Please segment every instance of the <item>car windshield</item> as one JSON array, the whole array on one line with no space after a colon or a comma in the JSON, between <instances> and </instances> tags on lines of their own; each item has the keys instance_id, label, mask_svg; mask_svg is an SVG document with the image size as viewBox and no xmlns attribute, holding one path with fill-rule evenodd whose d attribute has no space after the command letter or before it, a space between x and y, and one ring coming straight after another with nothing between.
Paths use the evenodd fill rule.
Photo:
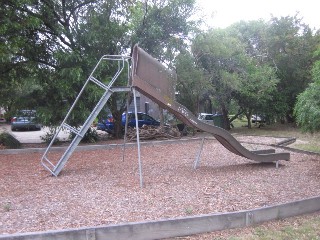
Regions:
<instances>
[{"instance_id":1,"label":"car windshield","mask_svg":"<svg viewBox=\"0 0 320 240\"><path fill-rule=\"evenodd\" d=\"M36 115L36 111L34 110L20 110L17 115L20 117L34 117Z\"/></svg>"},{"instance_id":2,"label":"car windshield","mask_svg":"<svg viewBox=\"0 0 320 240\"><path fill-rule=\"evenodd\" d=\"M199 117L200 120L213 120L213 114L201 114Z\"/></svg>"},{"instance_id":3,"label":"car windshield","mask_svg":"<svg viewBox=\"0 0 320 240\"><path fill-rule=\"evenodd\" d=\"M213 115L206 115L205 118L205 120L213 120Z\"/></svg>"}]
</instances>

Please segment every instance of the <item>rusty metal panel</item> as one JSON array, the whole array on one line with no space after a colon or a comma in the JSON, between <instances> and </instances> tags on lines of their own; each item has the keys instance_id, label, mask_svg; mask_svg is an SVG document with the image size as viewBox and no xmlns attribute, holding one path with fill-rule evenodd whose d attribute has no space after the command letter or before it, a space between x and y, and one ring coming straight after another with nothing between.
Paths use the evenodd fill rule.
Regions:
<instances>
[{"instance_id":1,"label":"rusty metal panel","mask_svg":"<svg viewBox=\"0 0 320 240\"><path fill-rule=\"evenodd\" d=\"M171 99L175 99L175 94L176 76L175 72L170 70L143 50L136 45L133 51L133 74L138 76L154 88L164 96ZM132 78L132 85L135 85L134 78Z\"/></svg>"}]
</instances>

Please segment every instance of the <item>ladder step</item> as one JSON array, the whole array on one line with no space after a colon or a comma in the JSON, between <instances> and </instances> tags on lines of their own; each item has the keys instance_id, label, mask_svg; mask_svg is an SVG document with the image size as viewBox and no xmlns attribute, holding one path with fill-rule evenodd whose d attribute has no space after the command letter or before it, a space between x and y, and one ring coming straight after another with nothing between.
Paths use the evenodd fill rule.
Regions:
<instances>
[{"instance_id":1,"label":"ladder step","mask_svg":"<svg viewBox=\"0 0 320 240\"><path fill-rule=\"evenodd\" d=\"M115 58L113 57L101 58L94 69L89 77L68 112L65 118L59 128L59 131L63 128L75 134L72 141L69 146L64 153L55 165L55 161L50 162L46 155L47 154L59 132L55 135L43 156L41 163L47 170L55 176L58 176L60 172L63 168L67 162L73 152L84 136L86 132L90 127L92 123L106 104L112 93L117 92L128 92L132 90L127 83L127 87L118 87L112 88L115 82L126 67L130 68L129 63L129 57L116 56ZM78 129L75 127L73 127L66 123L69 116L75 105L83 92L89 81L93 82L100 87L105 90L99 101L96 105L87 119L82 126ZM117 71L114 75L111 80L107 85L95 78L93 75L100 63L103 59L108 60L117 61L118 65ZM129 71L128 73L128 81L129 79Z\"/></svg>"},{"instance_id":2,"label":"ladder step","mask_svg":"<svg viewBox=\"0 0 320 240\"><path fill-rule=\"evenodd\" d=\"M92 76L89 77L90 81L92 81L93 82L102 88L106 90L108 90L108 87L103 83L97 79Z\"/></svg>"},{"instance_id":3,"label":"ladder step","mask_svg":"<svg viewBox=\"0 0 320 240\"><path fill-rule=\"evenodd\" d=\"M53 167L55 167L55 165L45 156L42 158L46 160L46 162L47 162Z\"/></svg>"},{"instance_id":4,"label":"ladder step","mask_svg":"<svg viewBox=\"0 0 320 240\"><path fill-rule=\"evenodd\" d=\"M45 169L47 169L52 175L57 176L53 171L54 167L55 167L49 160L46 156L43 156L42 161L41 159L41 163ZM50 166L53 168L51 170ZM50 164L51 165L46 165L48 164L46 163Z\"/></svg>"},{"instance_id":5,"label":"ladder step","mask_svg":"<svg viewBox=\"0 0 320 240\"><path fill-rule=\"evenodd\" d=\"M80 131L69 125L65 123L63 123L62 126L63 127L67 129L76 134L76 135L81 137L82 139L83 135L80 134Z\"/></svg>"}]
</instances>

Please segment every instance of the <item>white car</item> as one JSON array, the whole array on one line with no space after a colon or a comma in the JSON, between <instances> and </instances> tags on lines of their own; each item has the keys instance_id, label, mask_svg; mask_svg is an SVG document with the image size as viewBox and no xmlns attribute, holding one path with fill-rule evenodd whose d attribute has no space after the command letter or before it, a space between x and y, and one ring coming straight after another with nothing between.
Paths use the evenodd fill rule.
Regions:
<instances>
[{"instance_id":1,"label":"white car","mask_svg":"<svg viewBox=\"0 0 320 240\"><path fill-rule=\"evenodd\" d=\"M199 113L198 118L200 120L206 123L214 125L214 120L213 122L214 115L209 113Z\"/></svg>"},{"instance_id":2,"label":"white car","mask_svg":"<svg viewBox=\"0 0 320 240\"><path fill-rule=\"evenodd\" d=\"M252 115L251 118L251 122L254 123L260 123L265 122L264 118L262 116L256 115Z\"/></svg>"}]
</instances>

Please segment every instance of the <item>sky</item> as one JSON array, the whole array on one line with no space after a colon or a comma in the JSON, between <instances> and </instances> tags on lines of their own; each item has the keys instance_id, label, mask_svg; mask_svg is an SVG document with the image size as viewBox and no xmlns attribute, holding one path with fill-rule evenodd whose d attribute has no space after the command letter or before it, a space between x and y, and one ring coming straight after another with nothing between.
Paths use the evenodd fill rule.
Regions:
<instances>
[{"instance_id":1,"label":"sky","mask_svg":"<svg viewBox=\"0 0 320 240\"><path fill-rule=\"evenodd\" d=\"M299 17L303 18L302 22L306 23L312 28L320 29L320 16L319 11L320 2L317 0L196 0L197 3L202 9L201 13L206 15L206 23L211 27L217 27L224 28L235 22L242 20L248 21L261 19L268 20L271 18L271 14L276 17L294 16L299 11Z\"/></svg>"}]
</instances>

